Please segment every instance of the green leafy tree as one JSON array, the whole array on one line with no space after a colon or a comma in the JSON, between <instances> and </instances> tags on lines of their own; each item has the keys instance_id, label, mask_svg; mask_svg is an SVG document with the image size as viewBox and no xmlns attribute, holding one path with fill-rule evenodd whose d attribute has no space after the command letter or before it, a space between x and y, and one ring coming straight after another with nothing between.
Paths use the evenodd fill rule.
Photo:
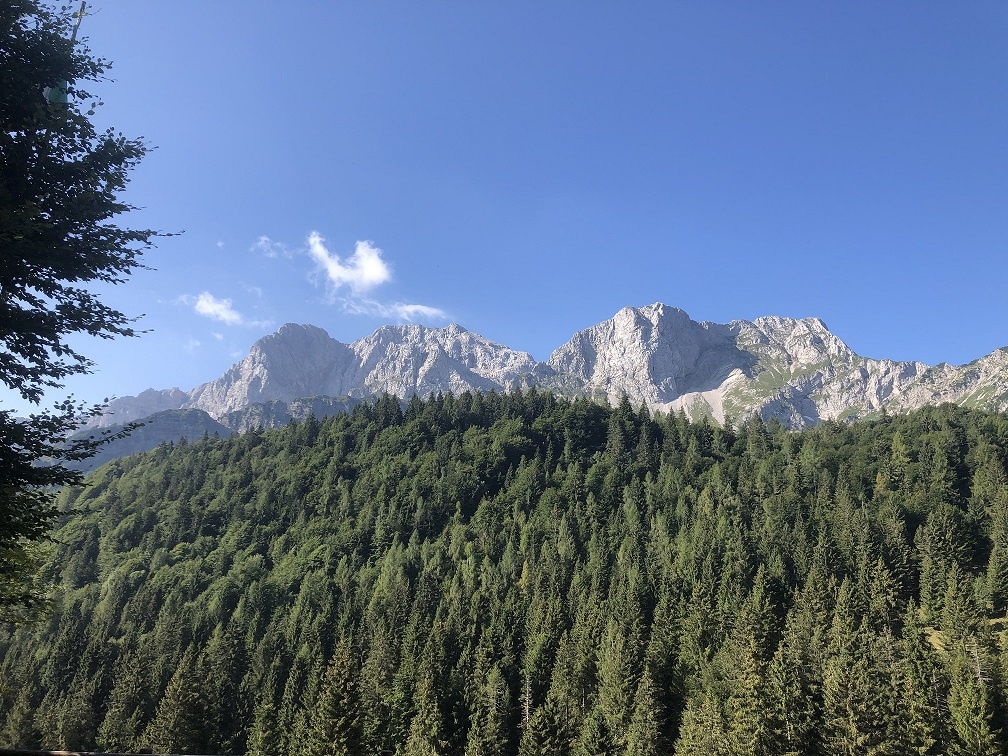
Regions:
<instances>
[{"instance_id":1,"label":"green leafy tree","mask_svg":"<svg viewBox=\"0 0 1008 756\"><path fill-rule=\"evenodd\" d=\"M100 134L90 120L96 105L82 86L100 80L111 65L74 40L73 15L30 0L19 0L0 7L0 247L0 383L37 406L48 390L61 388L68 376L90 372L93 363L68 342L71 335L83 333L102 338L135 335L132 318L102 302L87 286L92 283L117 284L127 279L158 232L119 227L117 217L133 208L119 199L130 171L149 149L140 139L127 139L111 129ZM92 410L67 399L52 409L19 419L11 409L0 410L0 611L15 618L41 605L44 592L31 581L37 558L32 546L44 539L54 519L51 488L78 480L78 475L64 464L88 456L96 449L93 441L67 445L63 439ZM47 458L56 464L36 464ZM46 97L47 90L62 96Z\"/></svg>"}]
</instances>

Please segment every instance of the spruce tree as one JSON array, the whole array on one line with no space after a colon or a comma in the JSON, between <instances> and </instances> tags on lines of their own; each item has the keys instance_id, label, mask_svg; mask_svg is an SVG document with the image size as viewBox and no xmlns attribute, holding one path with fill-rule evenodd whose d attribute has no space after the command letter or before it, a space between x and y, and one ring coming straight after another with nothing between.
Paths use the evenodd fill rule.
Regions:
<instances>
[{"instance_id":1,"label":"spruce tree","mask_svg":"<svg viewBox=\"0 0 1008 756\"><path fill-rule=\"evenodd\" d=\"M411 720L406 741L402 749L402 756L438 756L443 753L444 746L442 717L439 708L433 673L429 671L422 675L415 692L415 711Z\"/></svg>"},{"instance_id":2,"label":"spruce tree","mask_svg":"<svg viewBox=\"0 0 1008 756\"><path fill-rule=\"evenodd\" d=\"M508 751L508 729L510 710L510 694L506 683L498 666L494 665L483 682L479 685L470 718L471 723L466 746L466 753L475 756L501 756Z\"/></svg>"},{"instance_id":3,"label":"spruce tree","mask_svg":"<svg viewBox=\"0 0 1008 756\"><path fill-rule=\"evenodd\" d=\"M725 730L725 719L720 705L714 695L700 691L698 696L690 698L683 716L678 738L675 747L676 756L732 756Z\"/></svg>"},{"instance_id":4,"label":"spruce tree","mask_svg":"<svg viewBox=\"0 0 1008 756\"><path fill-rule=\"evenodd\" d=\"M202 682L197 676L192 648L186 650L157 707L157 711L142 738L144 745L160 753L174 753L179 754L204 752L207 739L210 734L205 730L206 710L205 702L201 694Z\"/></svg>"},{"instance_id":5,"label":"spruce tree","mask_svg":"<svg viewBox=\"0 0 1008 756\"><path fill-rule=\"evenodd\" d=\"M625 756L657 756L663 752L662 741L662 714L660 702L662 691L657 688L649 671L645 670L640 679L635 696L633 713L626 736Z\"/></svg>"},{"instance_id":6,"label":"spruce tree","mask_svg":"<svg viewBox=\"0 0 1008 756\"><path fill-rule=\"evenodd\" d=\"M993 756L1003 752L998 733L993 726L994 708L991 696L988 673L984 669L981 653L975 641L965 645L960 645L954 653L951 664L950 688L948 695L948 707L953 737L949 743L948 752L951 756Z\"/></svg>"},{"instance_id":7,"label":"spruce tree","mask_svg":"<svg viewBox=\"0 0 1008 756\"><path fill-rule=\"evenodd\" d=\"M338 643L323 676L319 693L311 719L304 751L309 756L359 756L364 753L360 724L360 704L355 666L350 642L345 639Z\"/></svg>"}]
</instances>

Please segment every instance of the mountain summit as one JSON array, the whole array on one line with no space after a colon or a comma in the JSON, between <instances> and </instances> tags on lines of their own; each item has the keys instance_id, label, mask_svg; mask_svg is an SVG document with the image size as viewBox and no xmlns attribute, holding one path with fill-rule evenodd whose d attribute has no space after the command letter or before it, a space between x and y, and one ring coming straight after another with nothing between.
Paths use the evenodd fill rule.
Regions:
<instances>
[{"instance_id":1,"label":"mountain summit","mask_svg":"<svg viewBox=\"0 0 1008 756\"><path fill-rule=\"evenodd\" d=\"M1008 349L1000 349L963 367L869 359L856 354L817 318L793 319L773 316L724 324L694 321L680 309L657 303L639 308L625 307L610 319L579 332L541 364L527 354L490 341L455 324L439 329L414 324L385 326L352 344L342 344L317 326L289 324L254 343L247 356L221 376L188 392L171 389L116 399L93 425L109 426L169 410L195 409L230 427L247 427L249 422L234 417L264 402L283 405L311 397L360 399L387 391L404 399L441 392L504 391L535 386L568 395L585 395L614 402L626 396L632 404L737 422L755 413L797 429L828 419L846 420L886 410L896 412L947 401L999 411L1008 409ZM290 417L273 411L256 417ZM322 404L301 404L316 412Z\"/></svg>"}]
</instances>

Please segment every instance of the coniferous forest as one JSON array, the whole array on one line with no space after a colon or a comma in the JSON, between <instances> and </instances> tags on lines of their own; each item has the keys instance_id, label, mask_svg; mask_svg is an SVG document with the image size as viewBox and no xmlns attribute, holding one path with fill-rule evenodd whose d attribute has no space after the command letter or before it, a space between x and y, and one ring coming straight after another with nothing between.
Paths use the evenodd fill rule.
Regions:
<instances>
[{"instance_id":1,"label":"coniferous forest","mask_svg":"<svg viewBox=\"0 0 1008 756\"><path fill-rule=\"evenodd\" d=\"M996 754L1008 751L1008 643L1004 631L1008 592L1008 418L948 405L846 425L829 421L799 433L753 419L734 429L636 409L532 392L400 400L386 396L341 415L223 439L190 440L112 462L91 475L86 486L60 493L62 518L39 579L57 584L51 615L30 626L0 628L0 742L2 746L234 754L546 754Z\"/></svg>"}]
</instances>

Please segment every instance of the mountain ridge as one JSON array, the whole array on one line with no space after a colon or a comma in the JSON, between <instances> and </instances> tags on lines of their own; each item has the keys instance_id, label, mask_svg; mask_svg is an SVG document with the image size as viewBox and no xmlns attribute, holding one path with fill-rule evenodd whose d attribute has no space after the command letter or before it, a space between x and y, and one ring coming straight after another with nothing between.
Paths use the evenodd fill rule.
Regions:
<instances>
[{"instance_id":1,"label":"mountain ridge","mask_svg":"<svg viewBox=\"0 0 1008 756\"><path fill-rule=\"evenodd\" d=\"M146 391L111 401L106 414L92 421L91 427L102 427L143 418L167 410L199 409L220 423L254 405L276 402L287 404L308 397L351 397L357 399L388 392L403 399L442 392L503 391L534 387L615 402L626 396L632 403L667 412L682 410L695 419L704 414L719 422L738 422L755 413L797 429L828 419L846 420L886 411L904 411L948 401L998 411L1008 410L1008 346L961 366L868 358L858 355L817 317L797 319L771 315L723 324L693 321L684 310L658 302L638 308L625 306L611 318L577 332L541 363L526 353L489 340L454 323L437 329L415 324L385 325L348 345L338 341L318 326L289 323L254 342L247 355L222 375L185 393L177 388Z\"/></svg>"}]
</instances>

